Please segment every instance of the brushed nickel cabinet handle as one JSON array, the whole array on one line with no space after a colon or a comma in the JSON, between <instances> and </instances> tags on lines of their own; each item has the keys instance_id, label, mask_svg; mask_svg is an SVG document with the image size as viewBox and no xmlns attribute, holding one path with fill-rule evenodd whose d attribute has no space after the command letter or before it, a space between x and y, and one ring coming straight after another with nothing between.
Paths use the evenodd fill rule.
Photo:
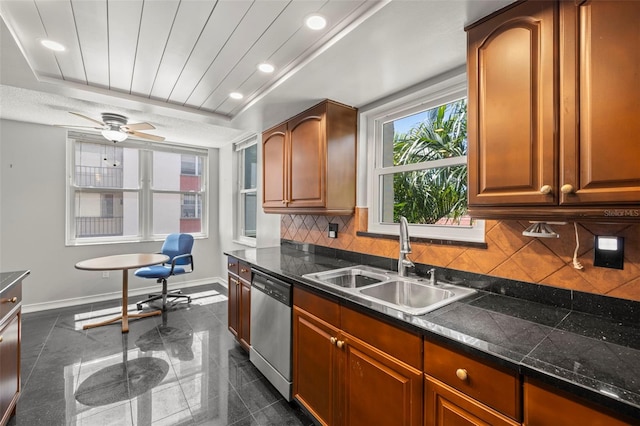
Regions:
<instances>
[{"instance_id":1,"label":"brushed nickel cabinet handle","mask_svg":"<svg viewBox=\"0 0 640 426\"><path fill-rule=\"evenodd\" d=\"M16 303L18 299L15 296L10 299L3 299L2 298L1 303Z\"/></svg>"},{"instance_id":2,"label":"brushed nickel cabinet handle","mask_svg":"<svg viewBox=\"0 0 640 426\"><path fill-rule=\"evenodd\" d=\"M461 368L456 370L456 375L460 380L465 381L467 380L468 376L467 370Z\"/></svg>"},{"instance_id":3,"label":"brushed nickel cabinet handle","mask_svg":"<svg viewBox=\"0 0 640 426\"><path fill-rule=\"evenodd\" d=\"M574 189L572 185L570 184L566 184L561 187L561 192L564 194L569 194L574 193Z\"/></svg>"},{"instance_id":4,"label":"brushed nickel cabinet handle","mask_svg":"<svg viewBox=\"0 0 640 426\"><path fill-rule=\"evenodd\" d=\"M240 272L243 273L249 272L248 271L248 269L242 268L241 268Z\"/></svg>"},{"instance_id":5,"label":"brushed nickel cabinet handle","mask_svg":"<svg viewBox=\"0 0 640 426\"><path fill-rule=\"evenodd\" d=\"M540 193L544 194L548 194L551 193L552 189L553 188L549 185L543 185L540 189Z\"/></svg>"}]
</instances>

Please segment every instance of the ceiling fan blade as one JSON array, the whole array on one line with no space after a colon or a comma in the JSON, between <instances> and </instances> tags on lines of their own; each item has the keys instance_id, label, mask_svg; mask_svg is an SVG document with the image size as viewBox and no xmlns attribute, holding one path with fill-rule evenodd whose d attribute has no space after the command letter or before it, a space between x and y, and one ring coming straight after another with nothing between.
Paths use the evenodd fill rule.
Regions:
<instances>
[{"instance_id":1,"label":"ceiling fan blade","mask_svg":"<svg viewBox=\"0 0 640 426\"><path fill-rule=\"evenodd\" d=\"M163 141L166 139L163 137L149 134L135 131L127 131L126 133L137 137L151 140L156 141Z\"/></svg>"},{"instance_id":2,"label":"ceiling fan blade","mask_svg":"<svg viewBox=\"0 0 640 426\"><path fill-rule=\"evenodd\" d=\"M106 124L102 122L86 116L82 114L74 112L69 111L69 113L85 119L93 122L103 127L101 127L102 129L105 125Z\"/></svg>"},{"instance_id":3,"label":"ceiling fan blade","mask_svg":"<svg viewBox=\"0 0 640 426\"><path fill-rule=\"evenodd\" d=\"M123 130L128 131L149 130L154 130L155 128L152 124L145 122L140 122L142 123L125 124L127 125L122 126Z\"/></svg>"},{"instance_id":4,"label":"ceiling fan blade","mask_svg":"<svg viewBox=\"0 0 640 426\"><path fill-rule=\"evenodd\" d=\"M104 126L100 127L88 126L65 125L54 124L53 126L55 127L59 127L75 129L88 129L103 130L104 128Z\"/></svg>"}]
</instances>

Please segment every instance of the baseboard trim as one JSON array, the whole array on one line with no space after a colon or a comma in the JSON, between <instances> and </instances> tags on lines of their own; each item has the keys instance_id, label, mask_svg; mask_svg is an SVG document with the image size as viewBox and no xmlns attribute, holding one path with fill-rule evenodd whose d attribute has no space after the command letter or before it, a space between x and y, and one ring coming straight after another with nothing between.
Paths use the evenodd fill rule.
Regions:
<instances>
[{"instance_id":1,"label":"baseboard trim","mask_svg":"<svg viewBox=\"0 0 640 426\"><path fill-rule=\"evenodd\" d=\"M85 304L100 302L122 298L122 292L111 292L96 295L65 299L58 300L41 303L29 304L22 304L22 313L30 313ZM168 284L168 290L183 288L195 287L208 284L217 283L227 288L227 281L220 277L213 277L201 279ZM144 295L161 291L161 286L157 285L153 285L143 288L129 289L129 298ZM128 301L131 305L131 300Z\"/></svg>"}]
</instances>

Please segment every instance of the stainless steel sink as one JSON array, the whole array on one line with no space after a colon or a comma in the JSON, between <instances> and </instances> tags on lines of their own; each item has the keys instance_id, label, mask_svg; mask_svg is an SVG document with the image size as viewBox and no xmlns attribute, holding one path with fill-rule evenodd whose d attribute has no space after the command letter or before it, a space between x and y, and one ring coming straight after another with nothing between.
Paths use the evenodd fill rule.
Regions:
<instances>
[{"instance_id":1,"label":"stainless steel sink","mask_svg":"<svg viewBox=\"0 0 640 426\"><path fill-rule=\"evenodd\" d=\"M303 277L348 294L353 298L376 303L404 312L414 315L421 315L446 305L476 292L477 290L439 282L433 285L416 278L401 277L393 272L367 266L359 265L356 266L303 275Z\"/></svg>"},{"instance_id":2,"label":"stainless steel sink","mask_svg":"<svg viewBox=\"0 0 640 426\"><path fill-rule=\"evenodd\" d=\"M359 266L349 267L316 273L303 275L303 277L318 281L324 284L328 284L343 288L359 288L390 280L392 277L383 270L361 265Z\"/></svg>"},{"instance_id":3,"label":"stainless steel sink","mask_svg":"<svg viewBox=\"0 0 640 426\"><path fill-rule=\"evenodd\" d=\"M376 299L396 309L415 315L420 315L436 309L471 294L475 293L475 290L446 284L439 284L434 286L412 280L404 280L400 280L387 282L360 290L360 294Z\"/></svg>"}]
</instances>

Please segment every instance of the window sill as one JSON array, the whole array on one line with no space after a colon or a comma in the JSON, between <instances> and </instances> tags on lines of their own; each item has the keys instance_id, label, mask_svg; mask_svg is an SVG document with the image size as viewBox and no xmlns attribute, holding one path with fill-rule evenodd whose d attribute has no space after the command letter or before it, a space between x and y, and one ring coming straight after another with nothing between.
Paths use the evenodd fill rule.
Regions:
<instances>
[{"instance_id":1,"label":"window sill","mask_svg":"<svg viewBox=\"0 0 640 426\"><path fill-rule=\"evenodd\" d=\"M236 244L254 248L257 247L257 243L255 239L235 239L231 241Z\"/></svg>"},{"instance_id":2,"label":"window sill","mask_svg":"<svg viewBox=\"0 0 640 426\"><path fill-rule=\"evenodd\" d=\"M410 237L410 242L421 243L426 243L436 245L456 246L477 248L484 249L488 247L487 243L460 241L440 239L416 237ZM399 236L395 235L357 231L355 235L359 236L373 238L395 240L399 240Z\"/></svg>"}]
</instances>

